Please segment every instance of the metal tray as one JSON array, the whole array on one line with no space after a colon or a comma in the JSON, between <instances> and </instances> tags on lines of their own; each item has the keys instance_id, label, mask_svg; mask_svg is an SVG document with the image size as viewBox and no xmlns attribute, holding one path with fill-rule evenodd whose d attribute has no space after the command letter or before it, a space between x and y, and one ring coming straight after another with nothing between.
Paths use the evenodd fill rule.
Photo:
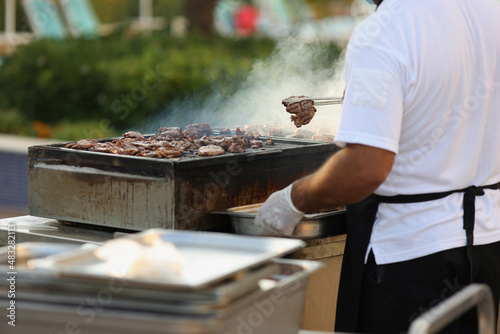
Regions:
<instances>
[{"instance_id":1,"label":"metal tray","mask_svg":"<svg viewBox=\"0 0 500 334\"><path fill-rule=\"evenodd\" d=\"M221 315L221 310L247 295L251 295L259 289L259 281L276 276L280 271L278 264L270 263L251 270L242 277L228 280L202 290L186 291L175 291L126 286L119 282L113 282L114 286L119 287L120 292L114 295L106 304L106 308L121 310L140 310L164 314L169 314L205 316L216 316ZM89 296L95 296L100 294L102 290L108 286L97 282L86 282L82 280L63 278L59 279L22 270L22 278L17 281L23 288L15 294L19 299L37 302L72 305L83 305ZM9 277L0 273L0 279L8 279ZM0 292L8 292L0 287Z\"/></svg>"},{"instance_id":2,"label":"metal tray","mask_svg":"<svg viewBox=\"0 0 500 334\"><path fill-rule=\"evenodd\" d=\"M16 258L15 259L15 265L17 268L22 267L26 267L28 261L36 258L40 258L49 256L72 250L78 249L81 245L58 243L36 242L23 242L15 245ZM7 265L8 261L8 257L9 253L12 249L7 246L3 246L5 247L0 247L0 266Z\"/></svg>"},{"instance_id":3,"label":"metal tray","mask_svg":"<svg viewBox=\"0 0 500 334\"><path fill-rule=\"evenodd\" d=\"M346 210L339 210L330 212L311 214L306 214L296 227L290 238L301 239L322 238L346 233ZM229 220L235 234L261 236L265 235L265 229L255 225L254 221L258 210L263 203L248 205L230 208L224 211L220 211L212 212L213 215L224 217Z\"/></svg>"},{"instance_id":4,"label":"metal tray","mask_svg":"<svg viewBox=\"0 0 500 334\"><path fill-rule=\"evenodd\" d=\"M131 287L121 290L119 294L115 295L109 306L117 308L127 308L127 301L133 300L134 305L142 303L145 309L156 303L161 308L156 311L163 311L170 306L170 313L195 313L204 314L213 313L215 308L219 308L253 290L257 289L259 280L275 275L280 271L277 264L267 263L250 270L205 289L190 291L175 291L141 287L137 288ZM74 278L54 277L53 273L43 270L30 270L27 265L28 261L62 253L79 248L79 246L68 244L25 242L16 245L16 250L22 254L22 258L16 257L16 268L19 274L16 281L24 288L16 294L27 300L80 304L82 299L90 295L97 295L103 288L103 283ZM0 280L4 280L9 278L8 260L7 255L8 251L7 247L0 247ZM125 285L118 281L117 286ZM94 245L84 245L90 247L97 247ZM0 284L0 292L3 288Z\"/></svg>"},{"instance_id":5,"label":"metal tray","mask_svg":"<svg viewBox=\"0 0 500 334\"><path fill-rule=\"evenodd\" d=\"M153 277L132 278L120 277L120 281L126 281L129 287L142 286L176 290L188 290L204 288L270 261L273 258L283 256L305 246L304 242L299 240L276 238L255 238L221 233L153 229L125 238L137 241L143 245L149 245L159 237L162 241L172 243L185 260L179 277L173 277L169 280L163 280ZM45 269L61 277L69 277L108 282L112 277L105 270L105 262L95 256L95 251L98 247L91 250L79 250L32 261L31 266L36 268Z\"/></svg>"},{"instance_id":6,"label":"metal tray","mask_svg":"<svg viewBox=\"0 0 500 334\"><path fill-rule=\"evenodd\" d=\"M140 333L145 334L213 334L241 332L241 327L248 327L256 333L265 333L296 334L299 330L303 312L303 306L306 288L310 275L325 265L320 262L312 261L281 259L273 259L270 263L278 265L279 272L270 279L264 279L265 283L257 290L232 303L213 316L204 316L169 314L160 314L135 307L129 310L117 309L110 309L107 304L98 309L88 309L95 311L93 320L89 321L82 311L88 310L79 305L71 305L58 303L27 300L20 297L16 299L16 316L25 320L15 324L19 333L46 333L58 331L71 321L85 333L102 334ZM255 314L260 314L262 318L258 327L241 325L251 319L255 319ZM7 322L0 322L0 333L11 331ZM1 293L0 298L0 305L8 305L7 294Z\"/></svg>"}]
</instances>

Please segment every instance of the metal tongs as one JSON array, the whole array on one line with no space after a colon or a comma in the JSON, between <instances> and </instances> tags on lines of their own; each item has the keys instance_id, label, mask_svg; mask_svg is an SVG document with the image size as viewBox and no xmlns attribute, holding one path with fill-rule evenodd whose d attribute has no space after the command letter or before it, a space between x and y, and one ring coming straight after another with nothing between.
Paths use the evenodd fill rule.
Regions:
<instances>
[{"instance_id":1,"label":"metal tongs","mask_svg":"<svg viewBox=\"0 0 500 334\"><path fill-rule=\"evenodd\" d=\"M344 98L340 97L289 97L281 101L284 104L300 102L306 100L312 100L314 105L316 106L327 105L331 105L342 104Z\"/></svg>"}]
</instances>

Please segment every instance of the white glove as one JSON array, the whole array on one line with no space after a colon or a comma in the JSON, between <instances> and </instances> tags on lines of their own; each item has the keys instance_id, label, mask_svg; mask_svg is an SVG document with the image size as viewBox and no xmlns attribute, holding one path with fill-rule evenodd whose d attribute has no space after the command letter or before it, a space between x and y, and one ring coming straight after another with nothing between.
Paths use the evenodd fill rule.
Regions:
<instances>
[{"instance_id":1,"label":"white glove","mask_svg":"<svg viewBox=\"0 0 500 334\"><path fill-rule=\"evenodd\" d=\"M255 221L255 225L264 228L269 235L286 236L290 236L293 232L296 226L304 215L304 212L299 211L294 205L291 199L291 192L293 184L290 184L289 186L272 194L260 208L258 211Z\"/></svg>"}]
</instances>

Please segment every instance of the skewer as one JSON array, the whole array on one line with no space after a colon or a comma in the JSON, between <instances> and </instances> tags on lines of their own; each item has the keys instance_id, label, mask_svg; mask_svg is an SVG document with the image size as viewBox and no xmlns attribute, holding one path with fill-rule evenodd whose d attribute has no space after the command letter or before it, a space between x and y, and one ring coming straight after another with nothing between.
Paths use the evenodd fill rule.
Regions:
<instances>
[{"instance_id":1,"label":"skewer","mask_svg":"<svg viewBox=\"0 0 500 334\"><path fill-rule=\"evenodd\" d=\"M313 101L315 106L328 105L342 104L344 98L340 97L291 97L284 99L282 102L283 104L288 103L293 103L300 102L306 100L311 100Z\"/></svg>"}]
</instances>

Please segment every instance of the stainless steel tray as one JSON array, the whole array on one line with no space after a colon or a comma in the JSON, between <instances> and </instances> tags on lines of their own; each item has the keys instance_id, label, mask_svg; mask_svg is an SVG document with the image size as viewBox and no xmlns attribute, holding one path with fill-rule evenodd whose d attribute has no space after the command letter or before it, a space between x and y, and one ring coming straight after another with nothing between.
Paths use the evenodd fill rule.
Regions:
<instances>
[{"instance_id":1,"label":"stainless steel tray","mask_svg":"<svg viewBox=\"0 0 500 334\"><path fill-rule=\"evenodd\" d=\"M172 243L184 259L184 263L179 277L173 277L169 280L159 279L155 277L144 277L136 278L120 277L121 281L126 281L128 287L141 286L175 290L188 290L204 288L231 277L269 261L273 258L282 256L306 246L303 241L290 239L276 238L255 238L221 233L153 229L125 238L134 240L143 245L148 245L159 238L163 241ZM60 277L68 277L107 282L112 278L105 270L105 262L98 258L94 252L105 245L89 250L79 250L32 261L31 266L36 268L45 269Z\"/></svg>"},{"instance_id":2,"label":"stainless steel tray","mask_svg":"<svg viewBox=\"0 0 500 334\"><path fill-rule=\"evenodd\" d=\"M321 262L283 259L274 259L270 262L278 265L279 269L278 275L274 275L269 279L265 279L261 287L224 308L214 316L204 316L169 314L160 314L137 308L126 310L111 309L104 305L100 308L88 309L94 311L94 319L88 322L88 316L83 316L82 305L70 305L47 301L43 302L27 300L20 297L16 299L16 316L24 320L16 324L16 330L21 333L59 332L69 321L74 322L84 333L103 334L139 333L146 334L213 334L241 332L242 323L255 318L256 312L262 316L258 327L250 327L256 333L267 333L296 334L299 330L302 317L306 286L312 273L324 266ZM10 333L9 325L5 322L0 322L0 333ZM0 293L0 305L7 305L8 301L6 293Z\"/></svg>"},{"instance_id":3,"label":"stainless steel tray","mask_svg":"<svg viewBox=\"0 0 500 334\"><path fill-rule=\"evenodd\" d=\"M15 245L16 258L15 259L15 265L17 268L22 267L26 267L28 261L37 258L41 258L68 251L78 249L81 245L59 243L37 242L23 242ZM12 250L7 246L3 247L0 247L0 266L7 265L8 260L9 250Z\"/></svg>"},{"instance_id":4,"label":"stainless steel tray","mask_svg":"<svg viewBox=\"0 0 500 334\"><path fill-rule=\"evenodd\" d=\"M301 239L322 238L346 233L346 229L345 210L340 210L323 213L306 214L296 227L290 238ZM255 225L254 221L258 210L263 203L248 205L230 208L224 211L220 211L212 212L212 215L216 215L228 220L234 232L238 234L247 235L261 236L265 235L265 229Z\"/></svg>"},{"instance_id":5,"label":"stainless steel tray","mask_svg":"<svg viewBox=\"0 0 500 334\"><path fill-rule=\"evenodd\" d=\"M123 282L109 282L105 285L99 282L73 278L56 277L50 272L46 271L30 270L27 265L27 261L62 253L79 248L79 246L67 244L27 242L18 244L15 246L22 258L16 258L16 268L19 274L16 283L23 287L16 294L20 299L34 301L78 305L85 301L88 296L98 295L102 289L116 283L118 287L127 287L120 290L107 305L109 308L122 309L139 309L172 314L184 314L215 315L218 309L225 307L238 298L257 289L259 281L270 277L280 272L279 264L267 263L252 269L205 289L189 291L174 291L141 287L137 288L125 286ZM7 247L0 247L0 281L4 281L9 278L8 269ZM4 287L0 284L0 292L6 292Z\"/></svg>"},{"instance_id":6,"label":"stainless steel tray","mask_svg":"<svg viewBox=\"0 0 500 334\"><path fill-rule=\"evenodd\" d=\"M226 308L235 301L258 290L260 280L276 276L280 271L278 264L270 263L249 271L245 276L222 282L206 289L190 291L174 291L124 286L119 281L112 283L119 288L120 292L114 295L106 304L106 308L121 310L140 310L164 314L192 315L201 316L215 316L220 315L222 309ZM31 273L26 271L22 271L22 277L17 283L23 288L15 294L21 300L27 300L37 302L72 305L83 305L89 296L97 296L108 286L99 283L65 278L60 279ZM4 280L10 277L0 273L0 279ZM8 292L3 289L0 285L0 292Z\"/></svg>"}]
</instances>

